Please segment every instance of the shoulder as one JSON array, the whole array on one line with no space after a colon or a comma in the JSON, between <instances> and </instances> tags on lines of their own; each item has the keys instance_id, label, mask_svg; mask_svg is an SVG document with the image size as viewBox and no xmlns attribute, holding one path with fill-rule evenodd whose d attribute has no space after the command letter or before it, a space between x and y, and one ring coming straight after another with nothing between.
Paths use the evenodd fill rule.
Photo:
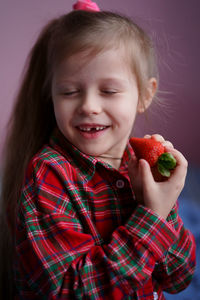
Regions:
<instances>
[{"instance_id":1,"label":"shoulder","mask_svg":"<svg viewBox=\"0 0 200 300\"><path fill-rule=\"evenodd\" d=\"M27 168L26 177L33 177L39 179L47 178L47 174L49 176L51 175L63 177L67 179L66 177L70 177L70 175L74 171L72 166L69 160L61 153L55 149L48 145L44 145L42 149L36 154L34 156L30 161Z\"/></svg>"},{"instance_id":2,"label":"shoulder","mask_svg":"<svg viewBox=\"0 0 200 300\"><path fill-rule=\"evenodd\" d=\"M68 162L66 158L61 153L50 146L48 145L44 145L40 151L32 158L31 163L35 166L39 164L57 165L57 164L61 165L67 162Z\"/></svg>"},{"instance_id":3,"label":"shoulder","mask_svg":"<svg viewBox=\"0 0 200 300\"><path fill-rule=\"evenodd\" d=\"M60 152L48 145L45 145L29 162L21 192L20 204L20 208L22 211L22 215L26 214L27 218L34 218L43 214L47 215L55 212L61 214L65 211L66 207L72 216L74 214L71 203L72 195L71 191L74 190L76 182L73 178L77 175L75 171L68 160Z\"/></svg>"}]
</instances>

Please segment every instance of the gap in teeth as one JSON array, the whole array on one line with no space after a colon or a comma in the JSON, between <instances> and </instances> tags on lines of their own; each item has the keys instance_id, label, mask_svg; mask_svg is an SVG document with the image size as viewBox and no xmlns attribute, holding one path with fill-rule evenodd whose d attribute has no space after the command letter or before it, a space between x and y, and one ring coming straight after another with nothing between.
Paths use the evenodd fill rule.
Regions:
<instances>
[{"instance_id":1,"label":"gap in teeth","mask_svg":"<svg viewBox=\"0 0 200 300\"><path fill-rule=\"evenodd\" d=\"M93 127L89 128L80 127L80 130L82 131L91 132L89 131L94 131L94 130L98 131L102 130L106 128L105 126L101 126L97 127Z\"/></svg>"}]
</instances>

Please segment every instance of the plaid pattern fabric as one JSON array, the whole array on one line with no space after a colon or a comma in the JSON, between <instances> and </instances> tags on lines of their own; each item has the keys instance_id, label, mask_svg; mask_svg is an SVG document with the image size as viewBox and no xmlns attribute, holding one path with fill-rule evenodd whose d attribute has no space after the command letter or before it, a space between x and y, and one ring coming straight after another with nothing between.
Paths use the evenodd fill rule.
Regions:
<instances>
[{"instance_id":1,"label":"plaid pattern fabric","mask_svg":"<svg viewBox=\"0 0 200 300\"><path fill-rule=\"evenodd\" d=\"M130 186L127 170L128 161L132 153L132 148L128 145L124 155L121 167L118 171L97 159L84 154L67 142L60 132L56 130L51 138L49 145L44 146L42 150L31 160L26 174L17 215L16 240L15 278L17 294L16 299L93 299L116 299L164 299L162 290L175 293L185 288L191 280L195 264L195 244L191 233L185 229L181 220L177 213L177 207L173 208L166 221L155 214L149 209L137 204Z\"/></svg>"}]
</instances>

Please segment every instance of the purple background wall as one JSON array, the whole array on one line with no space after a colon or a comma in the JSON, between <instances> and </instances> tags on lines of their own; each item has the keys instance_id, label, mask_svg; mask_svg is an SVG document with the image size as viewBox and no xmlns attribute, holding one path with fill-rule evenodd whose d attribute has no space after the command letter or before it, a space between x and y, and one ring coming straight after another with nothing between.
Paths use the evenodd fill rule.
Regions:
<instances>
[{"instance_id":1,"label":"purple background wall","mask_svg":"<svg viewBox=\"0 0 200 300\"><path fill-rule=\"evenodd\" d=\"M148 122L141 118L136 122L136 130L134 134L141 136L145 133L151 133L156 132L160 133L173 142L175 146L183 152L187 158L190 166L195 165L190 171L180 203L180 213L186 225L195 235L199 253L199 205L194 207L193 200L199 202L200 196L199 182L200 168L200 157L199 153L200 147L200 71L200 0L100 0L96 0L102 10L113 10L124 13L133 18L151 32L156 43L159 54L160 84L160 90L161 108L154 106L148 117ZM6 125L13 103L14 98L20 81L20 77L26 57L41 28L50 19L71 10L74 0L0 0L0 68L0 151L2 144ZM196 275L188 289L179 295L168 295L167 299L197 299L200 291L200 264L198 255Z\"/></svg>"},{"instance_id":2,"label":"purple background wall","mask_svg":"<svg viewBox=\"0 0 200 300\"><path fill-rule=\"evenodd\" d=\"M200 96L200 76L199 72L200 68L200 35L199 31L200 27L200 0L168 0L164 1L150 0L108 0L98 0L98 4L102 10L113 10L126 14L134 19L144 27L153 35L159 55L160 83L160 92L161 105L159 109L155 104L151 112L148 116L148 122L141 118L136 122L136 128L135 135L141 136L145 133L160 133L173 142L175 146L183 152L191 164L200 165L199 147L200 137L199 121L200 107L199 94ZM17 90L20 81L20 77L26 57L41 28L48 20L61 14L70 11L74 1L58 0L60 1L50 0L36 0L32 1L22 0L15 1L9 0L0 0L0 64L1 68L0 77L0 82L1 86L0 93L0 149L3 140L6 124L13 104L13 100Z\"/></svg>"}]
</instances>

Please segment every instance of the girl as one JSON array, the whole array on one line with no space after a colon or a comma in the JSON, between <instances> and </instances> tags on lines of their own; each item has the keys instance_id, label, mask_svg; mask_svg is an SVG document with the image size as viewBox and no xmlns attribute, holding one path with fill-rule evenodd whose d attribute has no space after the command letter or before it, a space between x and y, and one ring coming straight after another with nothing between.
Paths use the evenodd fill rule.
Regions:
<instances>
[{"instance_id":1,"label":"girl","mask_svg":"<svg viewBox=\"0 0 200 300\"><path fill-rule=\"evenodd\" d=\"M143 30L127 18L110 12L99 12L96 6L89 0L89 7L79 6L84 2L78 2L75 6L76 10L50 22L43 30L31 52L10 125L3 182L3 201L14 246L13 262L15 293L17 299L164 299L163 290L172 293L177 293L186 287L191 280L195 264L195 245L191 234L184 226L177 212L176 200L183 188L187 165L185 158L158 134L148 138L160 140L177 159L177 167L169 180L155 182L149 164L143 159L138 162L128 141L136 115L145 111L151 103L157 89L158 78L153 47L150 39Z\"/></svg>"}]
</instances>

